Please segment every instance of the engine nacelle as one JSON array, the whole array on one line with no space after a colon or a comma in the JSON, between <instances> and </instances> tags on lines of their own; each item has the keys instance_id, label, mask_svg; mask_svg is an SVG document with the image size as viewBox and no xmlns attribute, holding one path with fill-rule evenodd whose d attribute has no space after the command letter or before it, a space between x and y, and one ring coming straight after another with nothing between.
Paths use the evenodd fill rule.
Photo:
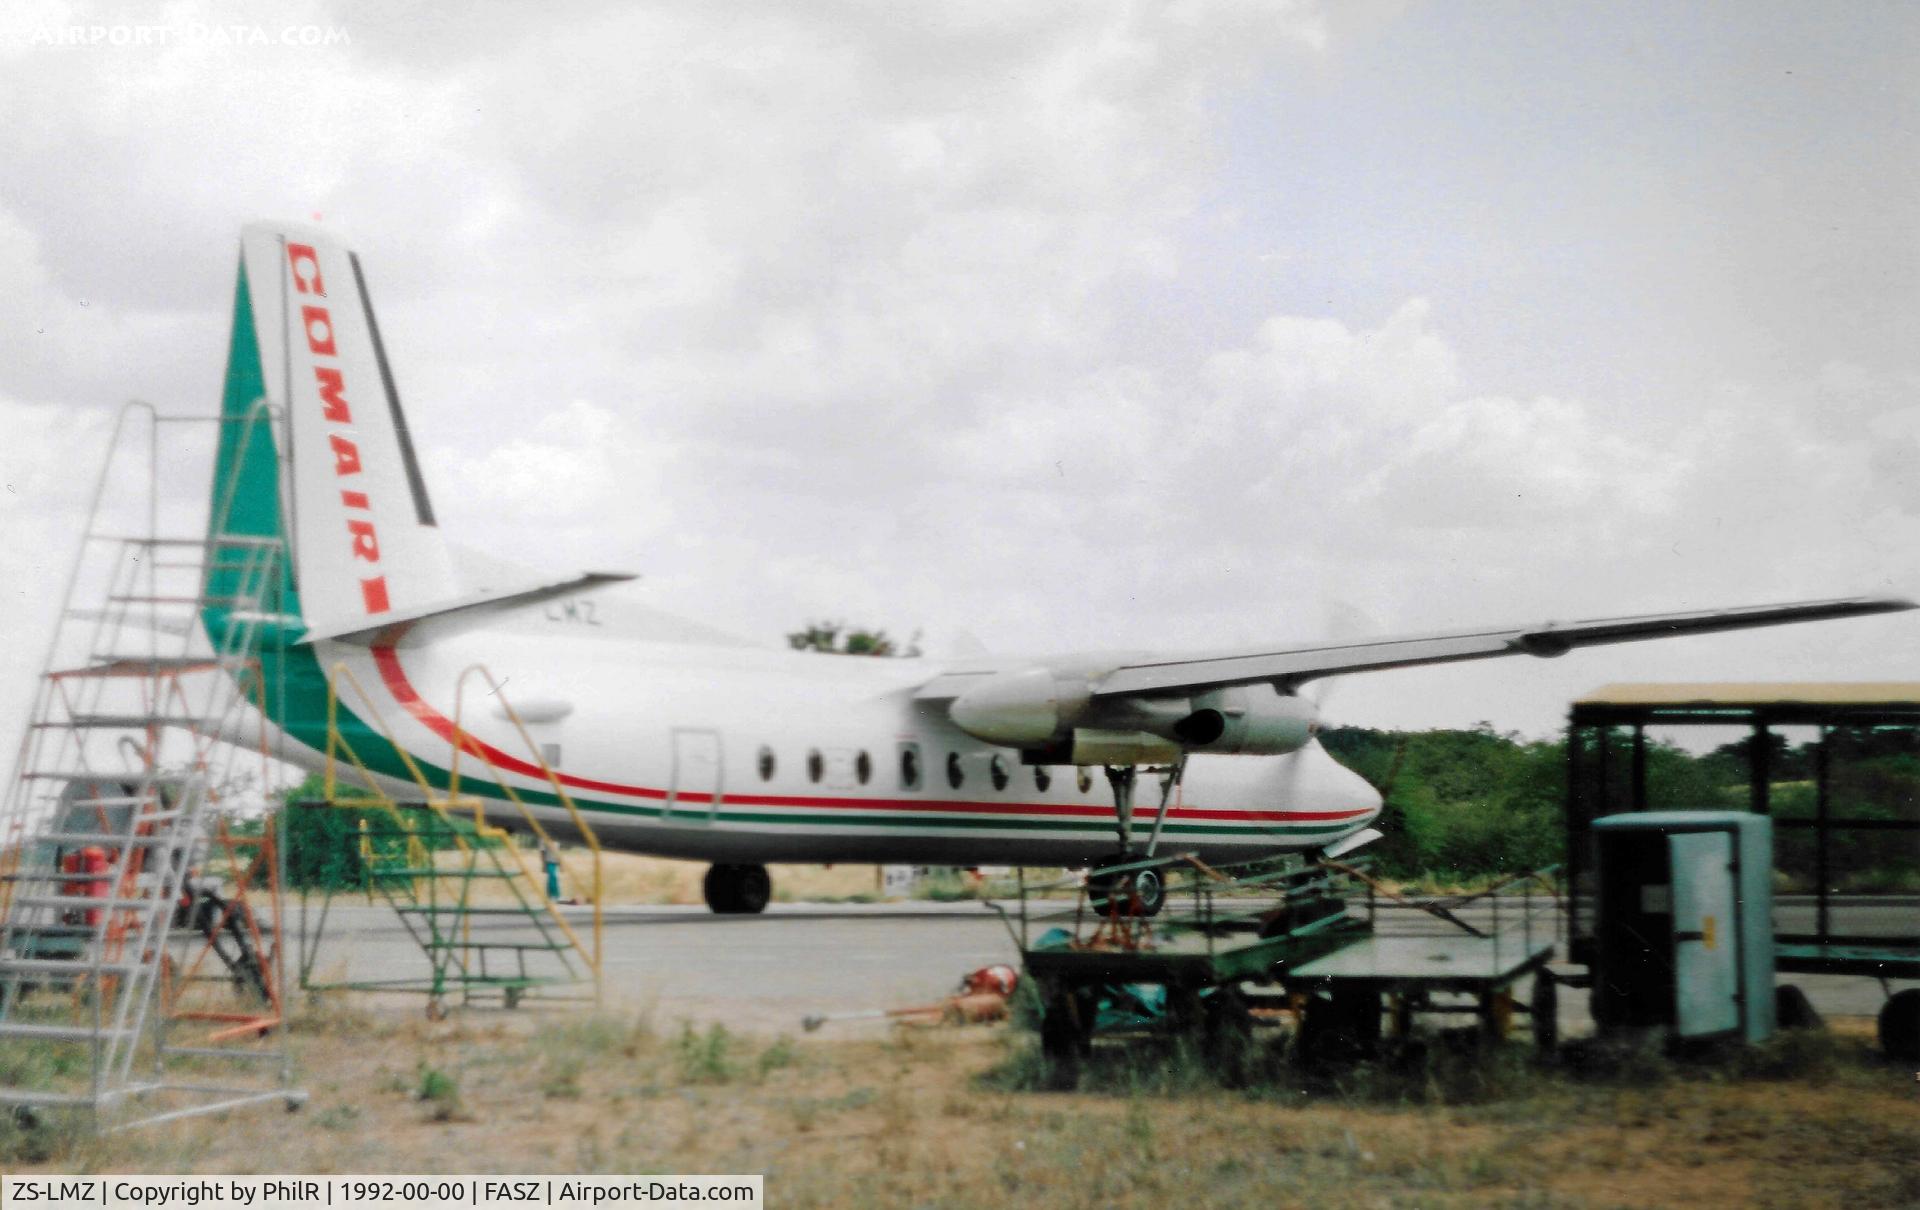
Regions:
<instances>
[{"instance_id":1,"label":"engine nacelle","mask_svg":"<svg viewBox=\"0 0 1920 1210\"><path fill-rule=\"evenodd\" d=\"M1043 666L996 674L965 691L950 704L949 714L953 722L965 732L988 742L1023 748L1039 748L1066 738L1087 709L1091 694L1083 678L1061 677Z\"/></svg>"},{"instance_id":2,"label":"engine nacelle","mask_svg":"<svg viewBox=\"0 0 1920 1210\"><path fill-rule=\"evenodd\" d=\"M1283 755L1303 749L1319 731L1318 712L1314 705L1296 696L1279 694L1264 686L1222 688L1194 697L1192 711L1173 726L1173 735L1191 751L1222 754Z\"/></svg>"},{"instance_id":3,"label":"engine nacelle","mask_svg":"<svg viewBox=\"0 0 1920 1210\"><path fill-rule=\"evenodd\" d=\"M1175 758L1179 749L1222 754L1279 755L1297 751L1311 741L1318 729L1317 710L1309 703L1263 685L1212 690L1193 697L1129 695L1095 701L1085 677L1059 674L1043 666L998 673L967 689L950 703L949 716L956 726L978 739L1080 764L1160 763Z\"/></svg>"}]
</instances>

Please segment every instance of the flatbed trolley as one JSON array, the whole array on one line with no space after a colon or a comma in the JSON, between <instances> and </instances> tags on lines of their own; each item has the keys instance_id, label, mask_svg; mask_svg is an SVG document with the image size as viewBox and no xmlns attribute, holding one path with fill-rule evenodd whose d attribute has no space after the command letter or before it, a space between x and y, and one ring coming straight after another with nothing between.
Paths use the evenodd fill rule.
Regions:
<instances>
[{"instance_id":1,"label":"flatbed trolley","mask_svg":"<svg viewBox=\"0 0 1920 1210\"><path fill-rule=\"evenodd\" d=\"M1515 1007L1511 991L1519 981L1534 975L1534 1036L1547 1048L1557 1041L1551 960L1558 940L1552 926L1536 925L1532 887L1551 878L1553 868L1524 875L1483 892L1493 905L1490 931L1452 913L1465 899L1415 903L1396 896L1367 875L1364 864L1318 863L1277 868L1270 862L1211 869L1187 853L1093 870L1083 882L1103 886L1143 868L1171 874L1165 912L1156 917L1134 915L1120 899L1095 912L1082 892L1069 910L1044 896L1082 885L1078 878L1031 887L1022 882L1018 914L1005 913L1041 1000L1042 1050L1056 1062L1085 1057L1102 1022L1102 999L1120 988L1164 989L1163 1012L1133 1015L1125 1026L1197 1033L1208 1047L1249 1033L1255 1004L1276 1004L1302 1011L1302 1053L1310 1057L1370 1054L1379 1043L1383 1009L1403 1034L1417 1012L1472 1011L1490 1034L1504 1035ZM1438 916L1452 928L1422 935L1383 935L1378 927L1383 896ZM1496 893L1524 880L1522 903L1503 910ZM1436 998L1461 993L1473 1002L1461 1010ZM1348 899L1362 890L1364 907Z\"/></svg>"}]
</instances>

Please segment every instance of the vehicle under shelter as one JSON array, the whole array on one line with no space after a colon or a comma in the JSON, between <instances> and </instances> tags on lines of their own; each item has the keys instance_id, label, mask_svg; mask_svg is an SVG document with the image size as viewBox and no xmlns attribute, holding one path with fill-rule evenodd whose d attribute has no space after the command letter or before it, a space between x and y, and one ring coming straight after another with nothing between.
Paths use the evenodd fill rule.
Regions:
<instances>
[{"instance_id":1,"label":"vehicle under shelter","mask_svg":"<svg viewBox=\"0 0 1920 1210\"><path fill-rule=\"evenodd\" d=\"M1568 735L1567 845L1569 954L1574 963L1591 966L1595 958L1596 870L1593 820L1630 811L1741 810L1765 814L1773 820L1774 964L1781 974L1873 976L1892 997L1888 1011L1920 1007L1920 989L1893 995L1893 981L1920 979L1920 682L1657 684L1606 685L1572 704Z\"/></svg>"}]
</instances>

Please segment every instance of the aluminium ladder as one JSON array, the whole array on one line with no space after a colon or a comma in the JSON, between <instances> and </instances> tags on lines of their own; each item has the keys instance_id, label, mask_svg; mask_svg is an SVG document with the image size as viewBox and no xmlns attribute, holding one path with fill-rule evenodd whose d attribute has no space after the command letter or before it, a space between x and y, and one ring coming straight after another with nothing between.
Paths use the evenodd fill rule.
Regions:
<instances>
[{"instance_id":1,"label":"aluminium ladder","mask_svg":"<svg viewBox=\"0 0 1920 1210\"><path fill-rule=\"evenodd\" d=\"M235 768L239 749L219 738L239 735L263 688L262 661L272 659L287 554L280 538L232 534L209 522L202 537L161 535L163 467L178 466L185 424L136 402L119 413L0 814L0 1107L33 1116L67 1109L89 1115L97 1128L133 1125L268 1101L301 1102L281 1039L278 859L270 834L229 817L246 777ZM245 419L247 439L270 440L263 405ZM208 609L225 617L217 645L199 627ZM145 427L145 475L124 471ZM225 972L206 972L208 952L219 954Z\"/></svg>"}]
</instances>

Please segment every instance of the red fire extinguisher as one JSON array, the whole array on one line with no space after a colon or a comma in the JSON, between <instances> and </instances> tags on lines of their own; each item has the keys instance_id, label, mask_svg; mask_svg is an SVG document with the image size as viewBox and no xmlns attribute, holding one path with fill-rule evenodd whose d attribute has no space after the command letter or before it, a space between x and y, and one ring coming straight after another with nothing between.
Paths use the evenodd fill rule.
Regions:
<instances>
[{"instance_id":1,"label":"red fire extinguisher","mask_svg":"<svg viewBox=\"0 0 1920 1210\"><path fill-rule=\"evenodd\" d=\"M69 881L68 897L108 898L112 884L106 876L110 871L110 858L106 849L96 846L88 846L64 855L61 864L62 872L71 875L97 875L101 877ZM65 914L65 923L92 926L100 921L100 908L88 908L70 911Z\"/></svg>"}]
</instances>

